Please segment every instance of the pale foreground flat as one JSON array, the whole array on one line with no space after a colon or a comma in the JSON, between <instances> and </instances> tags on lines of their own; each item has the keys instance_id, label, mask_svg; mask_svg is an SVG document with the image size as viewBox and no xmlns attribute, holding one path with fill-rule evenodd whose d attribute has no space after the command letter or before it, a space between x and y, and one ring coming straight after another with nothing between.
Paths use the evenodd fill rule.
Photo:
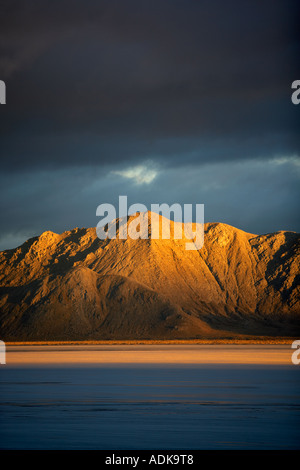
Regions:
<instances>
[{"instance_id":1,"label":"pale foreground flat","mask_svg":"<svg viewBox=\"0 0 300 470\"><path fill-rule=\"evenodd\" d=\"M291 359L293 351L290 344L283 345L83 345L77 345L69 346L65 345L49 346L7 346L7 366L14 365L64 365L69 364L75 365L90 364L94 365L117 364L240 364L293 365Z\"/></svg>"}]
</instances>

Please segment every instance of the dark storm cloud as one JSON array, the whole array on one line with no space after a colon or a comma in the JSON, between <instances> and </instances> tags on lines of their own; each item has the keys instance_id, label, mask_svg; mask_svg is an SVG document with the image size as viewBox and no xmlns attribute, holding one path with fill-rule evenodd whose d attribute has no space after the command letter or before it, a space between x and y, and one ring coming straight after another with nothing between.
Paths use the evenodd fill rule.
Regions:
<instances>
[{"instance_id":1,"label":"dark storm cloud","mask_svg":"<svg viewBox=\"0 0 300 470\"><path fill-rule=\"evenodd\" d=\"M226 159L264 157L266 147L271 154L297 151L296 123L297 111L290 103L290 84L296 76L297 56L299 49L296 33L297 3L292 1L252 2L164 1L58 2L4 2L1 30L2 50L0 65L0 76L7 79L8 106L1 118L2 168L29 167L35 168L133 161L152 157L168 165Z\"/></svg>"},{"instance_id":2,"label":"dark storm cloud","mask_svg":"<svg viewBox=\"0 0 300 470\"><path fill-rule=\"evenodd\" d=\"M95 208L102 202L117 203L119 194L128 194L131 202L205 203L207 220L226 222L256 233L280 229L299 230L297 201L299 182L299 108L291 103L291 83L300 77L298 25L299 21L299 2L295 0L250 1L140 0L85 0L38 1L5 0L0 5L0 78L7 84L7 105L0 106L1 218L0 249L12 246L47 229L59 232L68 228L96 225Z\"/></svg>"}]
</instances>

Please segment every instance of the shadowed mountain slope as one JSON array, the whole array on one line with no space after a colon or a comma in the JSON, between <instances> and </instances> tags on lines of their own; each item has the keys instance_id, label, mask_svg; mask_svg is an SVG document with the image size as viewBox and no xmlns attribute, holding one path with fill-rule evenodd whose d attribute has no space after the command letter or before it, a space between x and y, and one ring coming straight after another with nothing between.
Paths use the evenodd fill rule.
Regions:
<instances>
[{"instance_id":1,"label":"shadowed mountain slope","mask_svg":"<svg viewBox=\"0 0 300 470\"><path fill-rule=\"evenodd\" d=\"M99 339L176 339L225 337L243 335L295 336L300 333L299 278L299 235L293 232L280 232L257 236L220 223L205 224L204 246L199 250L186 250L186 239L155 240L150 238L140 240L98 239L95 229L76 229L59 234L48 232L29 240L16 249L0 252L0 306L1 340L70 340ZM145 233L150 232L151 213L146 213L141 216L140 230ZM168 224L168 220L160 217L161 225ZM170 222L172 235L175 223ZM131 215L127 224L135 220ZM118 221L118 227L127 222Z\"/></svg>"}]
</instances>

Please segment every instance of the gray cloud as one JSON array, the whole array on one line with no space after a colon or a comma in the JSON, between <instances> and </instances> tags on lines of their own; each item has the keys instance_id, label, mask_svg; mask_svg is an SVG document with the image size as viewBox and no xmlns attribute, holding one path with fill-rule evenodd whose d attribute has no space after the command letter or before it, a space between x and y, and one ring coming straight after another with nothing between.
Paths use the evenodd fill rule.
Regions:
<instances>
[{"instance_id":1,"label":"gray cloud","mask_svg":"<svg viewBox=\"0 0 300 470\"><path fill-rule=\"evenodd\" d=\"M129 205L137 202L145 204L149 210L154 203L205 204L205 221L217 221L227 223L252 233L263 233L280 230L300 231L300 221L297 216L300 191L300 157L290 156L265 160L251 160L187 166L184 172L179 168L160 168L155 166L155 178L146 178L154 169L152 162L145 162L143 168L143 180L135 180L133 176L139 173L138 168L130 167L125 171L116 174L110 167L93 167L73 168L69 170L56 170L31 174L18 173L8 182L4 177L0 179L1 191L2 235L0 241L0 249L11 248L24 241L30 236L35 236L46 230L61 232L79 226L91 227L97 225L96 209L98 205L107 202L112 203L118 208L118 195L127 195ZM5 201L10 201L9 210ZM128 179L129 169L132 175Z\"/></svg>"},{"instance_id":2,"label":"gray cloud","mask_svg":"<svg viewBox=\"0 0 300 470\"><path fill-rule=\"evenodd\" d=\"M291 82L300 77L298 25L299 5L293 0L265 2L166 0L145 1L129 0L92 1L62 0L55 5L47 0L23 2L2 1L0 21L0 78L5 79L7 87L7 105L0 107L0 151L2 178L3 246L26 235L48 229L59 231L77 225L93 225L95 208L101 198L115 203L118 195L127 191L133 202L164 202L205 202L210 220L223 220L251 231L271 231L277 227L295 229L299 226L295 204L296 182L291 162L278 165L269 162L300 154L298 125L299 109L291 103ZM121 177L126 173L149 162L158 174L147 184L135 185L135 180Z\"/></svg>"}]
</instances>

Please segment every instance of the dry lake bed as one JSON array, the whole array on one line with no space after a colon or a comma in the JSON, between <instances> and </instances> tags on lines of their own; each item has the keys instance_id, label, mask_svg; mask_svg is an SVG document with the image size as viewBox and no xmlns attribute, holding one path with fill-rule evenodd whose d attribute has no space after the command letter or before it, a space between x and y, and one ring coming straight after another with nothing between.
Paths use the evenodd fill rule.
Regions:
<instances>
[{"instance_id":1,"label":"dry lake bed","mask_svg":"<svg viewBox=\"0 0 300 470\"><path fill-rule=\"evenodd\" d=\"M162 344L158 345L141 344L133 345L100 345L54 345L38 346L34 345L8 346L7 351L7 366L22 365L26 366L31 365L79 365L128 364L262 364L267 365L272 364L291 365L292 348L290 344L278 345L191 345L187 344L173 345Z\"/></svg>"},{"instance_id":2,"label":"dry lake bed","mask_svg":"<svg viewBox=\"0 0 300 470\"><path fill-rule=\"evenodd\" d=\"M0 392L1 396L0 415L0 449L151 449L300 449L300 365L294 365L291 360L292 350L290 345L182 345L100 345L8 346L6 358L7 364L0 366Z\"/></svg>"}]
</instances>

